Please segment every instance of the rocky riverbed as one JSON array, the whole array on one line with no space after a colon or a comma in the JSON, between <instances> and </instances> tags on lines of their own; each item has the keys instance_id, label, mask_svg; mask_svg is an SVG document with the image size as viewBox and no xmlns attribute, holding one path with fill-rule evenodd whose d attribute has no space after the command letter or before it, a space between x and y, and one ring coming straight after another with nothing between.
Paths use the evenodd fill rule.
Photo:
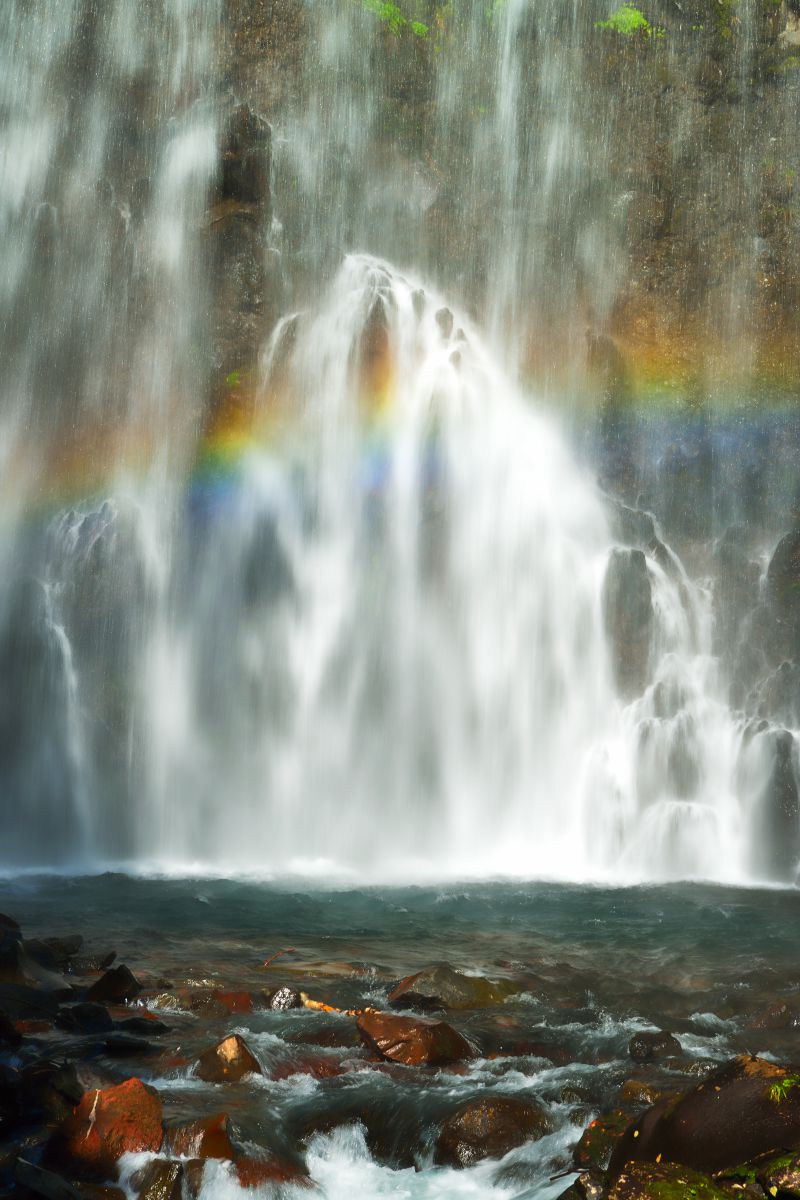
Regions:
<instances>
[{"instance_id":1,"label":"rocky riverbed","mask_svg":"<svg viewBox=\"0 0 800 1200\"><path fill-rule=\"evenodd\" d=\"M550 1197L794 1196L800 1193L800 991L790 929L797 894L691 889L615 891L495 884L443 890L319 891L206 881L150 881L108 876L90 880L30 880L0 888L7 914L0 919L0 1166L4 1193L50 1200L153 1200L236 1195L254 1188L265 1194Z\"/></svg>"}]
</instances>

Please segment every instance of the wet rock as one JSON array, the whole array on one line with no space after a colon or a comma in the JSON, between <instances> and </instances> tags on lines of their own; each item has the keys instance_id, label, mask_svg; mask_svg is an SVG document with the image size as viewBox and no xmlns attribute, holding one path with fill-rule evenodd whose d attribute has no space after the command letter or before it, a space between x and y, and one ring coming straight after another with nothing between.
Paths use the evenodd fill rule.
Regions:
<instances>
[{"instance_id":1,"label":"wet rock","mask_svg":"<svg viewBox=\"0 0 800 1200\"><path fill-rule=\"evenodd\" d=\"M515 990L511 984L493 983L481 976L466 975L443 963L428 968L401 981L389 992L388 1001L393 1008L415 1007L423 1009L432 1007L459 1010L482 1008L500 1003Z\"/></svg>"},{"instance_id":2,"label":"wet rock","mask_svg":"<svg viewBox=\"0 0 800 1200\"><path fill-rule=\"evenodd\" d=\"M284 598L293 596L296 591L294 576L290 560L282 542L274 518L264 515L257 522L244 558L243 571L243 588L247 602L251 605L258 603L273 604Z\"/></svg>"},{"instance_id":3,"label":"wet rock","mask_svg":"<svg viewBox=\"0 0 800 1200\"><path fill-rule=\"evenodd\" d=\"M436 1145L436 1160L439 1164L454 1167L468 1167L486 1158L502 1157L511 1150L527 1142L539 1139L551 1131L551 1125L545 1113L533 1102L509 1096L487 1096L471 1102L461 1108L445 1121Z\"/></svg>"},{"instance_id":4,"label":"wet rock","mask_svg":"<svg viewBox=\"0 0 800 1200\"><path fill-rule=\"evenodd\" d=\"M0 984L40 989L62 996L68 996L71 990L62 977L53 968L54 964L48 955L48 963L44 965L28 952L28 943L18 938L13 931L0 931ZM31 943L36 950L37 943Z\"/></svg>"},{"instance_id":5,"label":"wet rock","mask_svg":"<svg viewBox=\"0 0 800 1200\"><path fill-rule=\"evenodd\" d=\"M793 630L800 629L800 526L787 534L780 540L774 552L768 567L766 580L768 598L781 619L790 624Z\"/></svg>"},{"instance_id":6,"label":"wet rock","mask_svg":"<svg viewBox=\"0 0 800 1200\"><path fill-rule=\"evenodd\" d=\"M361 1042L358 1032L352 1021L340 1021L336 1023L289 1033L284 1037L288 1043L336 1049L341 1048L346 1049L360 1046Z\"/></svg>"},{"instance_id":7,"label":"wet rock","mask_svg":"<svg viewBox=\"0 0 800 1200\"><path fill-rule=\"evenodd\" d=\"M87 1001L114 1004L120 1004L128 1002L141 992L142 987L127 966L123 964L109 970L88 989L87 996Z\"/></svg>"},{"instance_id":8,"label":"wet rock","mask_svg":"<svg viewBox=\"0 0 800 1200\"><path fill-rule=\"evenodd\" d=\"M142 1035L146 1036L163 1034L169 1032L170 1026L163 1022L151 1017L132 1017L114 1023L115 1031L131 1035Z\"/></svg>"},{"instance_id":9,"label":"wet rock","mask_svg":"<svg viewBox=\"0 0 800 1200\"><path fill-rule=\"evenodd\" d=\"M56 1133L48 1148L48 1161L68 1164L71 1170L85 1177L107 1178L113 1173L117 1161L123 1153L154 1152L159 1150L162 1140L162 1105L157 1093L136 1077L113 1087L86 1092L73 1112Z\"/></svg>"},{"instance_id":10,"label":"wet rock","mask_svg":"<svg viewBox=\"0 0 800 1200\"><path fill-rule=\"evenodd\" d=\"M608 1192L608 1200L654 1200L657 1196L663 1200L683 1200L687 1197L696 1200L730 1200L729 1194L708 1177L683 1166L663 1162L659 1164L629 1163Z\"/></svg>"},{"instance_id":11,"label":"wet rock","mask_svg":"<svg viewBox=\"0 0 800 1200\"><path fill-rule=\"evenodd\" d=\"M758 1058L739 1057L681 1096L660 1102L631 1125L617 1144L610 1165L611 1175L617 1175L627 1162L654 1162L658 1157L706 1173L719 1172L773 1151L800 1149L800 1086L785 1086L784 1081L793 1077L786 1069Z\"/></svg>"},{"instance_id":12,"label":"wet rock","mask_svg":"<svg viewBox=\"0 0 800 1200\"><path fill-rule=\"evenodd\" d=\"M219 200L235 200L242 203L270 206L270 175L271 129L268 123L248 106L243 104L234 108L229 114L223 134L220 161L220 175L217 187Z\"/></svg>"},{"instance_id":13,"label":"wet rock","mask_svg":"<svg viewBox=\"0 0 800 1200\"><path fill-rule=\"evenodd\" d=\"M755 715L765 718L775 723L791 728L800 727L800 663L796 662L784 661L756 687L748 699L748 704Z\"/></svg>"},{"instance_id":14,"label":"wet rock","mask_svg":"<svg viewBox=\"0 0 800 1200\"><path fill-rule=\"evenodd\" d=\"M387 1060L412 1066L429 1065L445 1065L474 1057L472 1048L463 1036L446 1023L435 1019L405 1017L387 1013L371 1013L360 1016L356 1023L363 1042L369 1050Z\"/></svg>"},{"instance_id":15,"label":"wet rock","mask_svg":"<svg viewBox=\"0 0 800 1200\"><path fill-rule=\"evenodd\" d=\"M145 1056L155 1053L157 1048L145 1039L123 1033L113 1032L103 1040L103 1048L106 1055L115 1058L124 1058Z\"/></svg>"},{"instance_id":16,"label":"wet rock","mask_svg":"<svg viewBox=\"0 0 800 1200\"><path fill-rule=\"evenodd\" d=\"M93 951L73 956L70 965L72 972L79 975L86 975L107 970L116 959L116 951Z\"/></svg>"},{"instance_id":17,"label":"wet rock","mask_svg":"<svg viewBox=\"0 0 800 1200\"><path fill-rule=\"evenodd\" d=\"M752 1015L747 1021L747 1028L757 1030L785 1030L800 1027L800 1010L783 1001L775 1001Z\"/></svg>"},{"instance_id":18,"label":"wet rock","mask_svg":"<svg viewBox=\"0 0 800 1200\"><path fill-rule=\"evenodd\" d=\"M248 1074L262 1074L262 1069L242 1037L235 1034L227 1037L203 1053L198 1061L195 1072L198 1078L208 1082L236 1082Z\"/></svg>"},{"instance_id":19,"label":"wet rock","mask_svg":"<svg viewBox=\"0 0 800 1200\"><path fill-rule=\"evenodd\" d=\"M622 1106L645 1105L653 1105L663 1098L667 1089L657 1083L648 1080L630 1079L624 1082L618 1095L618 1101Z\"/></svg>"},{"instance_id":20,"label":"wet rock","mask_svg":"<svg viewBox=\"0 0 800 1200\"><path fill-rule=\"evenodd\" d=\"M768 1196L795 1197L800 1195L800 1155L781 1155L758 1167L755 1173L757 1182Z\"/></svg>"},{"instance_id":21,"label":"wet rock","mask_svg":"<svg viewBox=\"0 0 800 1200\"><path fill-rule=\"evenodd\" d=\"M25 939L22 944L26 952L35 962L53 972L64 971L69 968L72 958L80 949L83 943L83 939L79 934L73 937L34 939Z\"/></svg>"},{"instance_id":22,"label":"wet rock","mask_svg":"<svg viewBox=\"0 0 800 1200\"><path fill-rule=\"evenodd\" d=\"M234 1159L235 1149L230 1138L229 1119L227 1113L219 1113L211 1116L168 1128L165 1135L165 1143L171 1153L179 1156L198 1159Z\"/></svg>"},{"instance_id":23,"label":"wet rock","mask_svg":"<svg viewBox=\"0 0 800 1200\"><path fill-rule=\"evenodd\" d=\"M21 940L22 936L21 929L18 923L12 918L4 914L0 913L0 938L11 935L15 940Z\"/></svg>"},{"instance_id":24,"label":"wet rock","mask_svg":"<svg viewBox=\"0 0 800 1200\"><path fill-rule=\"evenodd\" d=\"M75 1064L50 1060L39 1060L23 1069L20 1074L20 1092L27 1115L58 1121L63 1120L70 1116L75 1106L79 1104L84 1094L84 1089L79 1079Z\"/></svg>"},{"instance_id":25,"label":"wet rock","mask_svg":"<svg viewBox=\"0 0 800 1200\"><path fill-rule=\"evenodd\" d=\"M631 1119L631 1109L620 1109L600 1114L584 1131L573 1152L573 1160L577 1168L582 1169L606 1170L615 1148L629 1127Z\"/></svg>"},{"instance_id":26,"label":"wet rock","mask_svg":"<svg viewBox=\"0 0 800 1200\"><path fill-rule=\"evenodd\" d=\"M0 1047L18 1047L23 1039L9 1018L4 1012L0 1012Z\"/></svg>"},{"instance_id":27,"label":"wet rock","mask_svg":"<svg viewBox=\"0 0 800 1200\"><path fill-rule=\"evenodd\" d=\"M267 1003L269 1008L275 1011L285 1011L296 1008L302 1007L302 1002L299 993L288 987L282 987L267 996Z\"/></svg>"},{"instance_id":28,"label":"wet rock","mask_svg":"<svg viewBox=\"0 0 800 1200\"><path fill-rule=\"evenodd\" d=\"M641 694L647 684L651 637L654 617L651 585L645 555L641 550L613 549L610 556L603 589L603 602L604 618L617 685L624 698Z\"/></svg>"},{"instance_id":29,"label":"wet rock","mask_svg":"<svg viewBox=\"0 0 800 1200\"><path fill-rule=\"evenodd\" d=\"M444 339L449 339L452 335L454 324L454 319L453 314L449 308L443 307L437 311L435 317L437 325Z\"/></svg>"},{"instance_id":30,"label":"wet rock","mask_svg":"<svg viewBox=\"0 0 800 1200\"><path fill-rule=\"evenodd\" d=\"M582 1172L568 1189L562 1193L558 1200L600 1200L605 1194L605 1186L602 1174L590 1172Z\"/></svg>"},{"instance_id":31,"label":"wet rock","mask_svg":"<svg viewBox=\"0 0 800 1200\"><path fill-rule=\"evenodd\" d=\"M16 1164L15 1175L15 1182L19 1187L24 1188L45 1200L82 1200L79 1192L67 1181L55 1173L20 1158Z\"/></svg>"},{"instance_id":32,"label":"wet rock","mask_svg":"<svg viewBox=\"0 0 800 1200\"><path fill-rule=\"evenodd\" d=\"M612 532L616 539L628 546L645 550L656 538L656 530L654 520L651 514L625 504L613 497L605 497L611 518Z\"/></svg>"},{"instance_id":33,"label":"wet rock","mask_svg":"<svg viewBox=\"0 0 800 1200\"><path fill-rule=\"evenodd\" d=\"M184 1163L162 1159L154 1159L141 1170L135 1173L131 1180L131 1185L140 1200L182 1200L184 1175Z\"/></svg>"},{"instance_id":34,"label":"wet rock","mask_svg":"<svg viewBox=\"0 0 800 1200\"><path fill-rule=\"evenodd\" d=\"M793 735L786 730L765 732L757 740L758 744L752 751L760 755L767 775L757 806L753 809L751 843L751 864L755 875L759 878L777 882L790 882L794 879L800 860L800 797L795 766L795 747Z\"/></svg>"},{"instance_id":35,"label":"wet rock","mask_svg":"<svg viewBox=\"0 0 800 1200\"><path fill-rule=\"evenodd\" d=\"M84 1002L60 1007L56 1020L56 1025L60 1028L67 1031L88 1034L108 1032L113 1028L113 1022L107 1008L102 1004L90 1002Z\"/></svg>"},{"instance_id":36,"label":"wet rock","mask_svg":"<svg viewBox=\"0 0 800 1200\"><path fill-rule=\"evenodd\" d=\"M4 1135L18 1123L21 1114L24 1110L22 1102L19 1073L12 1067L0 1063L0 1135Z\"/></svg>"},{"instance_id":37,"label":"wet rock","mask_svg":"<svg viewBox=\"0 0 800 1200\"><path fill-rule=\"evenodd\" d=\"M667 1031L658 1031L656 1032L645 1032L634 1034L629 1044L629 1054L636 1062L645 1062L682 1054L682 1048L677 1038Z\"/></svg>"},{"instance_id":38,"label":"wet rock","mask_svg":"<svg viewBox=\"0 0 800 1200\"><path fill-rule=\"evenodd\" d=\"M299 1165L273 1155L268 1158L258 1158L247 1156L241 1156L236 1160L235 1169L237 1180L242 1188L254 1188L277 1184L290 1184L303 1186L311 1183L307 1174Z\"/></svg>"}]
</instances>

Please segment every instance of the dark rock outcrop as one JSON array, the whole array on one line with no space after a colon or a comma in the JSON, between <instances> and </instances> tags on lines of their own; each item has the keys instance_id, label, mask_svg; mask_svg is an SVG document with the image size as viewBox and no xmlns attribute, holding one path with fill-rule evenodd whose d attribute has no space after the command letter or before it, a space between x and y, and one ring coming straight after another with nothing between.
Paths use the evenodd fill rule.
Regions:
<instances>
[{"instance_id":1,"label":"dark rock outcrop","mask_svg":"<svg viewBox=\"0 0 800 1200\"><path fill-rule=\"evenodd\" d=\"M616 1178L630 1162L672 1162L709 1174L719 1172L771 1152L800 1149L800 1086L784 1083L793 1077L785 1068L757 1058L739 1057L681 1096L657 1104L631 1125L617 1144L610 1163L610 1173Z\"/></svg>"},{"instance_id":2,"label":"dark rock outcrop","mask_svg":"<svg viewBox=\"0 0 800 1200\"><path fill-rule=\"evenodd\" d=\"M127 966L121 964L108 971L89 988L86 997L89 1002L115 1004L123 1004L133 999L143 989Z\"/></svg>"}]
</instances>

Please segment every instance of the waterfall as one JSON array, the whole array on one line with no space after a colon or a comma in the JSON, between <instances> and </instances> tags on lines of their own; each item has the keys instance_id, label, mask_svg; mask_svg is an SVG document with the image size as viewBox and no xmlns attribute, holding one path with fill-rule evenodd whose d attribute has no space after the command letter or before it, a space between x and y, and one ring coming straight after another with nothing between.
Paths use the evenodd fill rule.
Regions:
<instances>
[{"instance_id":1,"label":"waterfall","mask_svg":"<svg viewBox=\"0 0 800 1200\"><path fill-rule=\"evenodd\" d=\"M373 17L358 3L302 4L314 51L298 67L300 81L271 128L233 89L219 46L226 29L218 0L29 3L8 0L0 24L0 83L7 135L0 171L3 522L0 528L0 659L7 690L0 716L3 865L315 873L351 872L363 878L505 875L634 881L697 877L728 881L792 881L800 854L794 722L742 696L781 662L778 650L737 678L732 648L745 616L770 603L766 579L753 578L741 611L731 609L715 566L731 545L677 547L629 487L611 498L608 461L620 448L616 400L603 412L599 439L578 439L586 340L608 362L606 326L623 268L625 204L613 180L621 133L605 109L596 134L592 87L574 80L596 20L577 3L469 0L453 16L465 55L442 54L425 98L434 155L457 174L465 198L459 209L433 170L406 154L418 131L392 141L363 37ZM550 344L574 346L558 398ZM412 70L414 41L406 38L403 63L388 56L386 69ZM533 359L544 365L535 385L525 371Z\"/></svg>"}]
</instances>

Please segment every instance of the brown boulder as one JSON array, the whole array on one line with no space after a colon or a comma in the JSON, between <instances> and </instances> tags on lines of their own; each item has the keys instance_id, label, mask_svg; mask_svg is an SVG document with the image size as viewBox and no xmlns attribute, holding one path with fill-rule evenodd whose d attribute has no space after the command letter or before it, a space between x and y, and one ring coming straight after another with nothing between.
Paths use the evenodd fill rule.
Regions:
<instances>
[{"instance_id":1,"label":"brown boulder","mask_svg":"<svg viewBox=\"0 0 800 1200\"><path fill-rule=\"evenodd\" d=\"M513 990L513 985L494 983L483 977L463 974L444 962L404 978L389 992L388 999L392 1007L418 1007L423 1009L433 1007L460 1010L488 1007L502 1002Z\"/></svg>"},{"instance_id":2,"label":"brown boulder","mask_svg":"<svg viewBox=\"0 0 800 1200\"><path fill-rule=\"evenodd\" d=\"M426 1018L413 1018L383 1012L364 1014L358 1018L357 1025L362 1041L374 1053L387 1060L412 1066L449 1064L474 1057L472 1048L463 1036L443 1021Z\"/></svg>"},{"instance_id":3,"label":"brown boulder","mask_svg":"<svg viewBox=\"0 0 800 1200\"><path fill-rule=\"evenodd\" d=\"M286 1183L303 1186L309 1183L309 1179L300 1167L291 1162L273 1155L264 1159L245 1156L238 1158L235 1165L237 1179L242 1188L262 1187L266 1184L282 1184Z\"/></svg>"},{"instance_id":4,"label":"brown boulder","mask_svg":"<svg viewBox=\"0 0 800 1200\"><path fill-rule=\"evenodd\" d=\"M171 1153L183 1157L199 1159L234 1159L235 1151L229 1135L228 1114L220 1113L166 1129L165 1144Z\"/></svg>"},{"instance_id":5,"label":"brown boulder","mask_svg":"<svg viewBox=\"0 0 800 1200\"><path fill-rule=\"evenodd\" d=\"M589 1169L606 1170L617 1145L629 1126L631 1118L631 1109L617 1109L611 1112L602 1113L587 1126L573 1151L573 1160L577 1168L584 1170Z\"/></svg>"},{"instance_id":6,"label":"brown boulder","mask_svg":"<svg viewBox=\"0 0 800 1200\"><path fill-rule=\"evenodd\" d=\"M134 1175L131 1181L133 1190L138 1194L139 1200L182 1200L184 1169L183 1163L162 1159L154 1159Z\"/></svg>"},{"instance_id":7,"label":"brown boulder","mask_svg":"<svg viewBox=\"0 0 800 1200\"><path fill-rule=\"evenodd\" d=\"M662 1161L678 1163L707 1174L723 1171L744 1162L778 1150L800 1150L800 1078L783 1068L758 1058L739 1057L684 1094L657 1104L629 1127L615 1149L610 1166L612 1176L618 1175L626 1163Z\"/></svg>"},{"instance_id":8,"label":"brown boulder","mask_svg":"<svg viewBox=\"0 0 800 1200\"><path fill-rule=\"evenodd\" d=\"M436 1147L436 1160L439 1164L454 1167L468 1167L486 1158L498 1158L528 1141L537 1140L551 1131L551 1125L545 1113L531 1101L509 1096L487 1096L471 1102L461 1108L444 1122Z\"/></svg>"},{"instance_id":9,"label":"brown boulder","mask_svg":"<svg viewBox=\"0 0 800 1200\"><path fill-rule=\"evenodd\" d=\"M162 1105L157 1093L135 1077L117 1086L102 1090L94 1089L85 1093L77 1106L55 1135L48 1150L49 1160L66 1161L75 1173L91 1177L110 1177L119 1157L126 1152L158 1152L162 1141Z\"/></svg>"},{"instance_id":10,"label":"brown boulder","mask_svg":"<svg viewBox=\"0 0 800 1200\"><path fill-rule=\"evenodd\" d=\"M216 1045L205 1051L198 1060L195 1073L197 1077L207 1082L236 1082L248 1074L263 1074L261 1067L244 1040L236 1033L225 1038Z\"/></svg>"}]
</instances>

